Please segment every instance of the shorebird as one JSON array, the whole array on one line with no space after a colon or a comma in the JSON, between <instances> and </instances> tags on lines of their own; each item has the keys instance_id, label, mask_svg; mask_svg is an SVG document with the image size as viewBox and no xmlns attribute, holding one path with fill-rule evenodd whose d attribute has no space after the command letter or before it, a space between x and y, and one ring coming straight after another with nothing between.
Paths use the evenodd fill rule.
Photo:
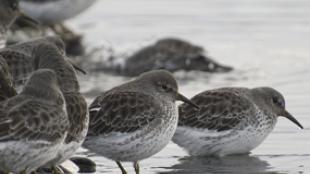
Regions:
<instances>
[{"instance_id":1,"label":"shorebird","mask_svg":"<svg viewBox=\"0 0 310 174\"><path fill-rule=\"evenodd\" d=\"M200 110L193 110L188 104L183 104L179 106L179 121L177 130L173 138L174 142L188 151L191 155L200 156L223 156L227 155L248 153L262 143L273 129L279 116L285 117L301 128L303 127L285 108L285 100L281 93L270 87L260 87L252 89L242 88L223 88L206 91L196 95L190 100L200 106Z\"/></svg>"},{"instance_id":2,"label":"shorebird","mask_svg":"<svg viewBox=\"0 0 310 174\"><path fill-rule=\"evenodd\" d=\"M21 0L20 5L21 9L27 14L40 22L43 26L43 28L50 28L55 34L60 36L65 41L66 45L66 50L67 54L69 54L73 56L82 55L84 54L84 48L82 44L82 36L76 34L64 25L63 22L68 19L72 18L83 12L87 9L92 5L93 5L96 0L36 0Z\"/></svg>"},{"instance_id":3,"label":"shorebird","mask_svg":"<svg viewBox=\"0 0 310 174\"><path fill-rule=\"evenodd\" d=\"M83 12L91 6L96 0L20 0L20 7L26 14L35 19L39 21L43 24L50 25L58 24L66 20L76 16L81 13Z\"/></svg>"},{"instance_id":4,"label":"shorebird","mask_svg":"<svg viewBox=\"0 0 310 174\"><path fill-rule=\"evenodd\" d=\"M60 52L65 53L65 44L61 38L57 36L48 36L44 37L40 37L31 39L25 42L22 42L8 46L4 49L2 50L6 50L17 51L24 54L29 56L33 56L33 50L40 45L45 43L54 44Z\"/></svg>"},{"instance_id":5,"label":"shorebird","mask_svg":"<svg viewBox=\"0 0 310 174\"><path fill-rule=\"evenodd\" d=\"M34 60L34 68L37 69L45 68L54 70L61 90L64 96L66 107L70 125L69 130L64 143L61 147L57 153L57 157L47 163L44 167L49 167L56 166L60 164L71 157L82 144L86 136L88 127L88 123L89 119L87 105L85 98L81 94L79 85L74 67L68 62L66 58L59 50L54 44L43 43L34 49L33 55L35 55Z\"/></svg>"},{"instance_id":6,"label":"shorebird","mask_svg":"<svg viewBox=\"0 0 310 174\"><path fill-rule=\"evenodd\" d=\"M5 42L4 35L7 30L13 23L16 19L20 20L22 22L26 25L36 26L38 23L34 20L20 12L18 4L18 0L0 0L0 48L2 48L5 46Z\"/></svg>"},{"instance_id":7,"label":"shorebird","mask_svg":"<svg viewBox=\"0 0 310 174\"><path fill-rule=\"evenodd\" d=\"M18 2L17 0L0 0L0 33L2 34L10 27L17 17L19 15Z\"/></svg>"},{"instance_id":8,"label":"shorebird","mask_svg":"<svg viewBox=\"0 0 310 174\"><path fill-rule=\"evenodd\" d=\"M32 54L34 48L43 43L48 43L55 44L60 51L61 49L63 53L64 51L64 44L60 38L56 37L46 37L42 38L39 38L35 39L25 42L9 46L0 50L0 55L4 58L8 65L10 70L10 72L13 78L13 83L14 85L17 89L19 91L21 90L21 86L24 85L27 80L29 76L34 70L33 65L34 55Z\"/></svg>"},{"instance_id":9,"label":"shorebird","mask_svg":"<svg viewBox=\"0 0 310 174\"><path fill-rule=\"evenodd\" d=\"M0 0L0 31L3 32L7 30L14 22L17 19L22 21L26 24L35 25L39 24L35 20L29 17L22 13L19 9L18 0Z\"/></svg>"},{"instance_id":10,"label":"shorebird","mask_svg":"<svg viewBox=\"0 0 310 174\"><path fill-rule=\"evenodd\" d=\"M64 98L57 82L56 75L52 70L41 69L33 73L21 93L0 103L0 111L1 115L0 122L0 171L7 173L21 173L28 174L34 171L39 167L55 157L58 150L63 143L69 127L68 117L64 108L65 106Z\"/></svg>"},{"instance_id":11,"label":"shorebird","mask_svg":"<svg viewBox=\"0 0 310 174\"><path fill-rule=\"evenodd\" d=\"M121 162L133 162L136 173L139 173L139 161L147 158L155 154L165 147L171 139L176 129L178 117L178 112L175 101L180 100L188 103L193 107L197 107L194 103L190 102L186 97L178 93L178 88L177 83L172 74L164 70L146 72L134 80L114 88L97 97L90 106L90 121L88 134L83 146L96 153L115 161L122 171L123 174L126 173L125 169L122 167Z\"/></svg>"},{"instance_id":12,"label":"shorebird","mask_svg":"<svg viewBox=\"0 0 310 174\"><path fill-rule=\"evenodd\" d=\"M25 42L24 42L6 47L7 48L0 49L0 56L2 56L6 61L10 68L10 71L12 75L13 79L14 86L20 91L20 89L24 84L29 76L30 73L34 71L34 56L35 58L34 49L35 49L42 44L50 44L55 45L59 52L63 54L64 56L65 52L65 46L63 42L59 37L55 36L38 38ZM76 66L70 59L66 58L74 67L76 69L84 73L85 73L82 69Z\"/></svg>"},{"instance_id":13,"label":"shorebird","mask_svg":"<svg viewBox=\"0 0 310 174\"><path fill-rule=\"evenodd\" d=\"M169 71L174 72L182 70L186 71L190 71L194 70L214 73L217 72L228 72L232 70L232 67L222 65L213 60L206 55L205 51L202 47L194 45L186 41L176 38L165 38L159 40L153 45L147 46L136 52L132 55L125 59L125 61L121 64L117 62L119 62L116 58L111 59L103 69L110 72L126 76L136 76L144 72L152 70L160 69L164 69Z\"/></svg>"},{"instance_id":14,"label":"shorebird","mask_svg":"<svg viewBox=\"0 0 310 174\"><path fill-rule=\"evenodd\" d=\"M5 60L5 59L2 58L2 56L0 56L0 102L5 100L16 95L17 93L14 87L13 86L13 80L9 70L9 68Z\"/></svg>"}]
</instances>

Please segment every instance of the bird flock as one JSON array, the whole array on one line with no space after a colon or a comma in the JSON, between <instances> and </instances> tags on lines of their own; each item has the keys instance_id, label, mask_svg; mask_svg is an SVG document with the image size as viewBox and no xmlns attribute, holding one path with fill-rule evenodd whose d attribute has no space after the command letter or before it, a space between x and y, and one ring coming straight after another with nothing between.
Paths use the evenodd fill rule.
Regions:
<instances>
[{"instance_id":1,"label":"bird flock","mask_svg":"<svg viewBox=\"0 0 310 174\"><path fill-rule=\"evenodd\" d=\"M180 66L174 66L183 60L190 47L182 41L172 39L162 40L156 43L154 47L148 47L128 59L128 67L123 69L120 74L136 77L132 80L102 93L88 106L84 97L81 93L77 73L85 74L84 70L74 63L66 54L66 47L61 36L51 36L38 38L0 48L0 173L14 173L29 174L35 172L44 172L48 171L55 174L62 174L65 170L59 166L73 156L79 148L84 147L97 154L115 161L123 174L127 173L121 162L132 162L136 173L140 173L139 162L152 156L164 148L171 140L187 151L192 156L220 156L248 153L262 142L274 128L278 117L285 117L301 128L303 127L286 109L284 96L275 89L269 87L245 88L222 88L205 91L189 99L180 93L177 82L172 73L181 67L185 70L191 70L196 68L184 68L199 66L198 70L209 71L211 66L204 67L200 62L209 59L202 56L203 49L199 47L193 48L198 54ZM2 37L16 21L23 21L30 25L45 24L51 27L56 31L57 22L74 16L89 7L94 1L76 0L77 5L74 10L49 11L51 6L58 3L65 8L65 4L74 0L39 1L33 0L24 0L20 2L22 7L34 20L19 11L18 0L0 0L0 33ZM230 72L232 67L219 66L213 67L213 71ZM152 57L145 65L138 64L145 57ZM153 56L159 50L164 50L163 57ZM59 13L56 17L50 18L52 12ZM176 105L176 101L185 102L179 106ZM69 31L62 24L62 31ZM175 57L171 62L168 57Z\"/></svg>"}]
</instances>

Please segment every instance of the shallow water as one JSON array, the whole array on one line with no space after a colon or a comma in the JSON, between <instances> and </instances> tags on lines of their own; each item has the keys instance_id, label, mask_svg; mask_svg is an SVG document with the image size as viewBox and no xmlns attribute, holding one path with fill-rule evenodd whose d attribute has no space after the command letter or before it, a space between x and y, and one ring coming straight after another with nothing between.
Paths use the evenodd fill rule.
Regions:
<instances>
[{"instance_id":1,"label":"shallow water","mask_svg":"<svg viewBox=\"0 0 310 174\"><path fill-rule=\"evenodd\" d=\"M190 157L180 148L172 142L161 152L150 158L141 162L141 173L217 173L221 174L248 173L310 173L310 110L309 106L310 96L310 48L310 2L306 0L220 0L216 1L208 0L159 0L155 1L137 0L100 0L97 4L82 15L68 22L71 27L85 35L84 39L88 49L112 47L119 55L128 54L141 47L163 37L170 36L180 37L205 47L209 55L220 62L233 66L236 70L228 74L209 74L194 72L189 73L179 72L175 74L180 84L180 91L190 97L201 91L214 88L228 86L242 86L246 87L263 86L271 86L282 92L286 99L288 110L304 125L305 129L301 130L287 119L280 118L275 129L261 145L248 156L234 156L222 158L200 158ZM87 76L81 76L82 90L88 98L89 103L100 92L110 88L130 79L100 73ZM97 173L121 173L114 162L81 150L81 155L87 155L98 163ZM129 172L134 173L131 163L124 163ZM104 56L104 48L98 54ZM97 56L87 59L99 60Z\"/></svg>"}]
</instances>

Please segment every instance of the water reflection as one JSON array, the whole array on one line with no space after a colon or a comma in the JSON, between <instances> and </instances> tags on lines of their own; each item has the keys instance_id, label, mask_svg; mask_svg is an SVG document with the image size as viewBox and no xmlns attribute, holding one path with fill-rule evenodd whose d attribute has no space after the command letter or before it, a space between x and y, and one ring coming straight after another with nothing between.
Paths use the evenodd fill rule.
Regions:
<instances>
[{"instance_id":1,"label":"water reflection","mask_svg":"<svg viewBox=\"0 0 310 174\"><path fill-rule=\"evenodd\" d=\"M218 158L220 157L186 157L179 160L181 164L177 164L171 167L166 168L172 170L169 172L163 172L159 174L163 174L190 173L201 173L224 174L228 173L231 174L250 174L267 173L271 173L266 170L271 168L270 164L266 161L262 160L258 157L246 155L241 155L239 156L229 156Z\"/></svg>"}]
</instances>

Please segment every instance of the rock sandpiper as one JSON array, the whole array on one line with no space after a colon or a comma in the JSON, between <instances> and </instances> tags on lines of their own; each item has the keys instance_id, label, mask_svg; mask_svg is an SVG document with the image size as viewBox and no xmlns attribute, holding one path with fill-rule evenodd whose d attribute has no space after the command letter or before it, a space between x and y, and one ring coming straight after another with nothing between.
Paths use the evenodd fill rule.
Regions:
<instances>
[{"instance_id":1,"label":"rock sandpiper","mask_svg":"<svg viewBox=\"0 0 310 174\"><path fill-rule=\"evenodd\" d=\"M4 35L7 30L13 23L17 18L20 18L18 19L26 24L24 25L28 25L29 24L33 26L33 25L37 25L37 22L20 12L19 7L18 0L0 0L0 48L4 48L6 39L5 41Z\"/></svg>"},{"instance_id":2,"label":"rock sandpiper","mask_svg":"<svg viewBox=\"0 0 310 174\"><path fill-rule=\"evenodd\" d=\"M241 154L248 153L262 142L274 128L278 117L282 116L287 118L296 124L301 128L303 128L301 124L285 109L285 100L281 93L270 87L260 87L252 89L242 88L223 88L206 91L196 95L190 100L200 106L200 110L193 110L188 104L183 104L179 106L179 121L177 130L173 138L174 142L188 151L191 155L200 156L222 156L234 154Z\"/></svg>"},{"instance_id":3,"label":"rock sandpiper","mask_svg":"<svg viewBox=\"0 0 310 174\"><path fill-rule=\"evenodd\" d=\"M45 165L49 167L55 166L60 164L71 157L82 144L85 138L87 133L89 117L88 114L87 104L85 99L80 92L80 87L78 82L76 73L74 68L71 64L55 45L46 43L43 43L34 49L34 68L37 69L45 68L54 70L61 90L64 96L66 107L67 112L70 124L70 127L64 143L60 149L57 153L57 157Z\"/></svg>"},{"instance_id":4,"label":"rock sandpiper","mask_svg":"<svg viewBox=\"0 0 310 174\"><path fill-rule=\"evenodd\" d=\"M65 108L65 103L64 98L57 81L55 72L46 69L42 69L33 73L20 94L1 102L0 107L1 118L0 121L0 171L7 173L21 173L28 174L36 170L36 169L55 157L56 153L64 142L69 126L69 121Z\"/></svg>"},{"instance_id":5,"label":"rock sandpiper","mask_svg":"<svg viewBox=\"0 0 310 174\"><path fill-rule=\"evenodd\" d=\"M182 95L178 93L178 86L176 81L169 71L161 70L146 72L134 80L114 88L97 97L90 106L90 124L87 137L83 145L87 148L96 153L112 160L116 161L123 173L126 173L125 169L122 167L121 162L133 162L136 173L139 173L139 161L147 158L155 154L165 147L171 139L175 131L178 120L178 112L175 101L180 100L185 102L195 108L197 106Z\"/></svg>"}]
</instances>

